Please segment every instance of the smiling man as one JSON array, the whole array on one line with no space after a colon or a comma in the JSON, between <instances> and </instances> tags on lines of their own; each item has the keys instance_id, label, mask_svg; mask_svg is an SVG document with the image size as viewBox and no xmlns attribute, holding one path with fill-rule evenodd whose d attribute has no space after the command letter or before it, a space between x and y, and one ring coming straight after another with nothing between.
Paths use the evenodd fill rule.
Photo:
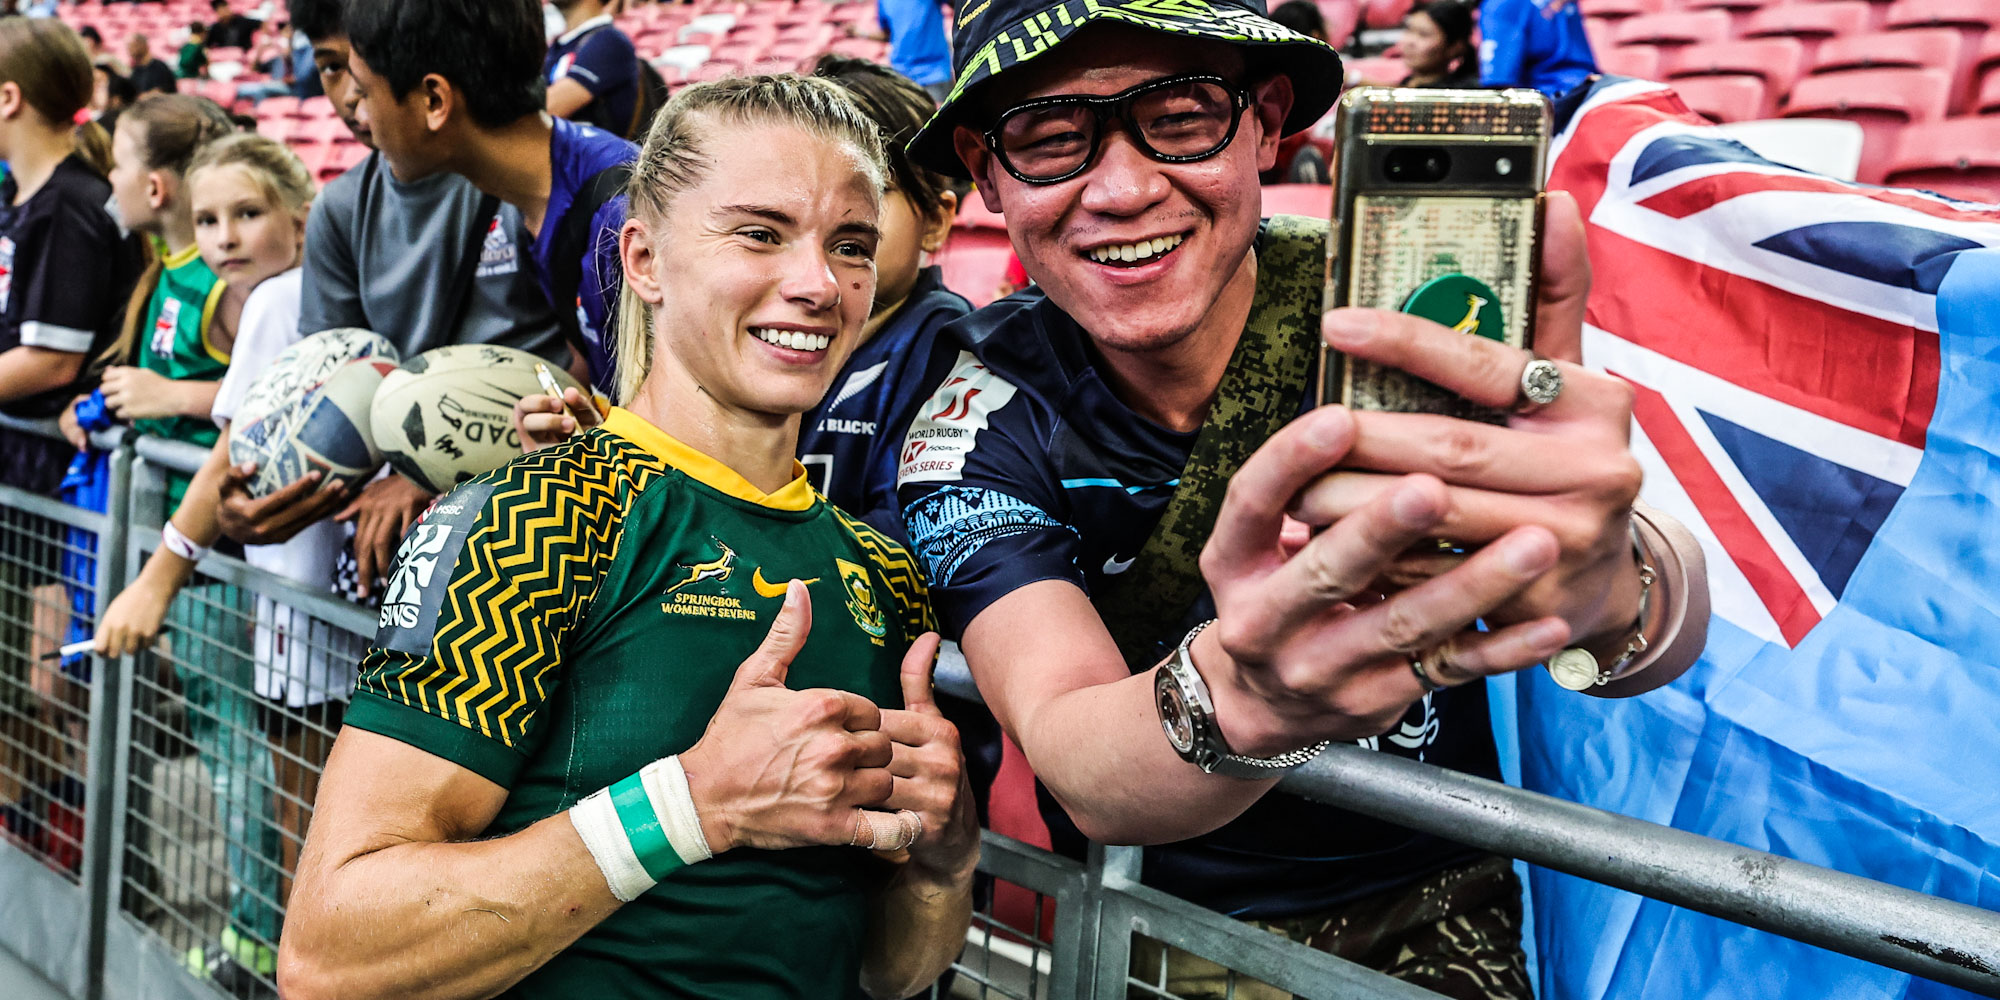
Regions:
<instances>
[{"instance_id":1,"label":"smiling man","mask_svg":"<svg viewBox=\"0 0 2000 1000\"><path fill-rule=\"evenodd\" d=\"M1629 694L1670 680L1700 652L1707 614L1698 545L1666 517L1632 510L1639 474L1626 444L1631 398L1622 383L1575 366L1589 271L1574 203L1551 196L1536 336L1567 384L1554 399L1528 400L1522 378L1550 362L1409 316L1354 310L1319 316L1327 244L1323 219L1260 219L1259 171L1272 167L1281 137L1313 125L1338 95L1341 65L1330 47L1267 21L1257 0L1162 5L1155 0L994 0L964 8L952 96L910 146L919 161L974 179L1036 285L946 328L936 390L909 427L898 476L906 529L927 565L944 634L959 641L986 700L1046 786L1045 815L1060 846L1078 851L1084 838L1148 845L1148 883L1453 997L1526 997L1518 886L1508 862L1422 833L1272 792L1277 777L1337 739L1498 778L1482 679L1566 655L1593 659L1592 693ZM1320 338L1336 349L1407 370L1513 415L1505 428L1435 417L1308 408ZM1203 968L1176 957L1169 986L1180 996L1204 995ZM1467 557L1406 556L1421 541L1444 536L1476 549Z\"/></svg>"}]
</instances>

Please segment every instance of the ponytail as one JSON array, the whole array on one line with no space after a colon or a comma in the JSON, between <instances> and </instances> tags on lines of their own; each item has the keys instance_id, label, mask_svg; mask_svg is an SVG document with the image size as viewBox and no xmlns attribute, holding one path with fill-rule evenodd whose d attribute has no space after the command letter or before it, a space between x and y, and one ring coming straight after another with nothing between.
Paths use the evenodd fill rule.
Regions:
<instances>
[{"instance_id":1,"label":"ponytail","mask_svg":"<svg viewBox=\"0 0 2000 1000\"><path fill-rule=\"evenodd\" d=\"M101 177L108 178L113 164L111 137L102 125L93 120L87 120L75 126L73 134L77 155L95 172Z\"/></svg>"}]
</instances>

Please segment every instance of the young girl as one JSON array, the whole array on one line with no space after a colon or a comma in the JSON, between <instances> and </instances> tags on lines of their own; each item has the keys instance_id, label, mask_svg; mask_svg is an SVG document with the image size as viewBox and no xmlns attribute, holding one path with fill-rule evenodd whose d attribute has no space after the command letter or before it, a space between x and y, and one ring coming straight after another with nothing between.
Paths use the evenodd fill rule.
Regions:
<instances>
[{"instance_id":1,"label":"young girl","mask_svg":"<svg viewBox=\"0 0 2000 1000\"><path fill-rule=\"evenodd\" d=\"M228 286L202 258L196 245L192 206L185 175L198 148L235 130L224 109L205 98L177 94L146 97L121 116L113 141L114 164L110 178L117 211L126 229L155 239L162 253L141 277L130 298L120 338L100 358L112 364L103 374L102 391L106 410L141 433L212 447L218 436L209 414L219 381L227 369L247 289ZM168 514L180 504L189 480L177 472L168 476Z\"/></svg>"},{"instance_id":2,"label":"young girl","mask_svg":"<svg viewBox=\"0 0 2000 1000\"><path fill-rule=\"evenodd\" d=\"M232 914L219 944L189 954L190 969L234 990L273 976L280 917L270 901L283 901L282 873L291 870L308 819L317 765L324 757L348 682L339 665L352 663L359 645L301 641L309 628L292 628L292 610L258 597L254 687L262 702L250 700L243 684L215 683L208 677L181 672L184 693L191 703L207 699L196 734L226 812L223 820L247 856L231 863ZM220 533L215 518L223 472L228 467L226 426L252 380L297 338L303 234L313 188L304 165L278 142L241 132L213 142L197 153L187 175L196 244L202 256L243 299L233 362L213 397L212 414L225 431L162 533L162 542L139 575L110 605L99 624L96 649L109 656L136 651L157 635L170 604ZM325 585L331 578L338 527L319 524L281 545L248 547L244 558L252 565L308 584ZM273 747L270 759L252 759L244 733L260 728Z\"/></svg>"},{"instance_id":3,"label":"young girl","mask_svg":"<svg viewBox=\"0 0 2000 1000\"><path fill-rule=\"evenodd\" d=\"M90 355L103 348L114 330L118 310L142 264L141 244L123 236L104 206L110 195L101 164L92 158L103 137L96 123L72 124L92 95L92 76L83 44L69 28L52 19L0 18L0 157L9 168L0 186L0 411L21 418L52 418L74 394ZM79 767L85 690L41 665L40 654L59 643L71 608L57 576L64 530L32 516L20 525L29 536L14 543L14 556L0 561L0 648L30 651L30 666L11 655L0 661L10 710L26 676L39 697L35 711L0 711L0 744L8 759L0 760L0 822L34 840L45 816L66 831L61 847L44 842L54 860L74 865L80 824L81 784L48 763ZM0 484L46 495L55 489L70 455L62 442L0 429ZM64 746L40 745L18 760L15 750L51 730L64 733ZM37 713L44 723L40 732L18 728Z\"/></svg>"}]
</instances>

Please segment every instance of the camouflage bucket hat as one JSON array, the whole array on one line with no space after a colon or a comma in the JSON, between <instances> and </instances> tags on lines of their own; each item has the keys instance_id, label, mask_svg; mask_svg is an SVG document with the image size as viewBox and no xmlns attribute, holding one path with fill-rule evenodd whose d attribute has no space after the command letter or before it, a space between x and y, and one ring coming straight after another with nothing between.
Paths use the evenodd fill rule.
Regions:
<instances>
[{"instance_id":1,"label":"camouflage bucket hat","mask_svg":"<svg viewBox=\"0 0 2000 1000\"><path fill-rule=\"evenodd\" d=\"M968 176L953 147L952 132L959 123L979 127L984 123L965 120L993 79L1052 49L1091 23L1117 23L1170 34L1221 41L1241 47L1252 76L1279 72L1291 78L1296 101L1282 129L1287 135L1309 128L1322 117L1337 99L1343 77L1339 56L1329 45L1268 20L1264 0L1069 0L1051 5L1044 0L965 0L954 37L954 85L937 112L911 140L907 150L917 162L957 178Z\"/></svg>"}]
</instances>

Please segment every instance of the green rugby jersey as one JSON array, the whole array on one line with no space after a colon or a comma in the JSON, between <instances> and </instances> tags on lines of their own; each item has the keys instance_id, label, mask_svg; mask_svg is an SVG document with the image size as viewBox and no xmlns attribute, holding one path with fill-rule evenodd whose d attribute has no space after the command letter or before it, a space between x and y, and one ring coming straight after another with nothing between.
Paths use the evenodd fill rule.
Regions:
<instances>
[{"instance_id":1,"label":"green rugby jersey","mask_svg":"<svg viewBox=\"0 0 2000 1000\"><path fill-rule=\"evenodd\" d=\"M901 707L898 663L911 641L931 626L922 578L906 550L829 505L800 477L768 496L725 467L620 408L601 425L464 484L436 502L407 534L381 605L381 631L364 662L346 724L393 738L466 767L509 789L489 836L517 831L699 739L739 666L765 637L791 577L809 582L813 628L788 677L791 688L830 687L857 692L882 706ZM674 872L505 994L517 997L640 997L822 998L857 996L867 889L879 875L865 850L827 847L770 852L740 849Z\"/></svg>"},{"instance_id":2,"label":"green rugby jersey","mask_svg":"<svg viewBox=\"0 0 2000 1000\"><path fill-rule=\"evenodd\" d=\"M221 379L230 361L230 353L218 349L208 338L214 313L227 286L200 256L197 247L191 246L180 253L162 257L160 280L150 297L139 333L135 365L170 379L213 381ZM220 432L208 417L175 416L132 421L138 432L212 448ZM182 473L168 474L168 513L177 509L192 478Z\"/></svg>"}]
</instances>

